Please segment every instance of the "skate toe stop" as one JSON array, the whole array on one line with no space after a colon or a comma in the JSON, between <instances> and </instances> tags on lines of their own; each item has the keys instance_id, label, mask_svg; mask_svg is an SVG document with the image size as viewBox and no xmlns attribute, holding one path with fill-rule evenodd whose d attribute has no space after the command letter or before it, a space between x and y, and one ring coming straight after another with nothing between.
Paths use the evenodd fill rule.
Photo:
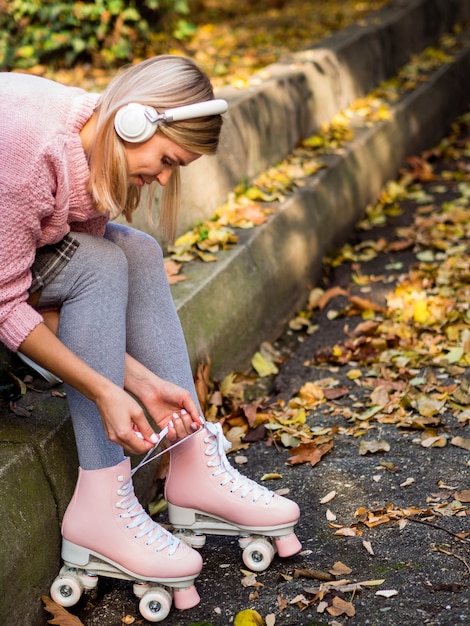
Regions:
<instances>
[{"instance_id":1,"label":"skate toe stop","mask_svg":"<svg viewBox=\"0 0 470 626\"><path fill-rule=\"evenodd\" d=\"M278 554L281 557L287 557L292 556L298 553L302 548L302 546L294 532L290 534L282 537L275 538L275 543Z\"/></svg>"},{"instance_id":2,"label":"skate toe stop","mask_svg":"<svg viewBox=\"0 0 470 626\"><path fill-rule=\"evenodd\" d=\"M174 605L176 609L184 610L192 608L196 606L200 601L200 597L197 591L195 585L184 589L174 588Z\"/></svg>"}]
</instances>

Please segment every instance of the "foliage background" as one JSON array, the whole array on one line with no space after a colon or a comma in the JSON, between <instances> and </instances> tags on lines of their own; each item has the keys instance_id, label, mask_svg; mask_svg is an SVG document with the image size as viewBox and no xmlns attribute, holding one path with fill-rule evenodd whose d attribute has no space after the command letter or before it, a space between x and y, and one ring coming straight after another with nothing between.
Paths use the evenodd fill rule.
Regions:
<instances>
[{"instance_id":1,"label":"foliage background","mask_svg":"<svg viewBox=\"0 0 470 626\"><path fill-rule=\"evenodd\" d=\"M85 88L104 85L113 71L125 64L137 62L152 55L163 53L183 54L194 58L211 77L216 87L229 82L243 87L249 75L286 54L309 46L339 29L364 19L366 15L387 4L387 0L132 0L83 0L70 2L59 0L0 0L0 69L27 71L42 75L50 75L64 82L82 83Z\"/></svg>"}]
</instances>

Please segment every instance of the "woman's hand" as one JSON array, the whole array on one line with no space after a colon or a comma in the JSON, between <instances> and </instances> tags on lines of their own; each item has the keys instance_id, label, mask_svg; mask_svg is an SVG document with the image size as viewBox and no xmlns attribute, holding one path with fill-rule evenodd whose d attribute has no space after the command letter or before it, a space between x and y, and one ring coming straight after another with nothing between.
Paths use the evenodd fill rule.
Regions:
<instances>
[{"instance_id":1,"label":"woman's hand","mask_svg":"<svg viewBox=\"0 0 470 626\"><path fill-rule=\"evenodd\" d=\"M192 433L203 425L204 421L190 393L186 390L177 385L159 378L144 366L130 356L126 354L125 389L135 395L142 403L149 415L161 429L168 427L168 438L171 442L182 438Z\"/></svg>"}]
</instances>

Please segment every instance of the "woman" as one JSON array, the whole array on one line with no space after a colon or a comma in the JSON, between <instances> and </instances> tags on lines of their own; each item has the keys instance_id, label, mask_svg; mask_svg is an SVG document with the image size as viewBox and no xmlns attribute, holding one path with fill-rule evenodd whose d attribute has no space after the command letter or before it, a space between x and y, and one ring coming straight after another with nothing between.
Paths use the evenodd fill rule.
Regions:
<instances>
[{"instance_id":1,"label":"woman","mask_svg":"<svg viewBox=\"0 0 470 626\"><path fill-rule=\"evenodd\" d=\"M110 221L122 214L129 221L146 194L150 207L157 186L163 187L159 225L163 236L171 242L175 235L179 196L179 167L188 166L202 155L216 153L226 102L214 99L211 83L190 59L163 54L120 72L101 96L32 76L14 73L0 73L0 339L11 350L18 351L65 382L80 463L77 487L62 524L64 562L83 568L94 557L133 578L162 582L174 588L175 606L188 609L200 600L192 582L203 567L199 554L151 520L134 496L130 464L122 449L138 455L150 451L158 440L142 406L174 444L166 487L170 520L175 527L196 529L198 513L222 519L239 528L275 536L280 556L296 553L301 546L291 531L299 516L298 506L243 477L227 463L221 429L204 421L197 400L185 342L167 282L161 249L150 235Z\"/></svg>"}]
</instances>

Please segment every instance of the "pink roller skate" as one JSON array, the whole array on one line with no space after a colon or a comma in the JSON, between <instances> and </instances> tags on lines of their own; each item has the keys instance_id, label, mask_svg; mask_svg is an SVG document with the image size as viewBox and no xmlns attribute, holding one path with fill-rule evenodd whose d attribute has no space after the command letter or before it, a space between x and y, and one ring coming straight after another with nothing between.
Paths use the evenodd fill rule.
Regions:
<instances>
[{"instance_id":1,"label":"pink roller skate","mask_svg":"<svg viewBox=\"0 0 470 626\"><path fill-rule=\"evenodd\" d=\"M243 551L243 560L246 566L254 571L262 571L268 568L276 552L282 557L292 556L302 548L294 532L294 526L299 518L299 509L296 503L276 494L242 475L230 465L225 454L231 445L224 436L220 424L207 422L204 428L170 451L170 467L165 488L165 495L168 502L169 519L177 535L181 535L194 547L201 548L205 542L205 534L214 534L239 536L239 544Z\"/></svg>"},{"instance_id":2,"label":"pink roller skate","mask_svg":"<svg viewBox=\"0 0 470 626\"><path fill-rule=\"evenodd\" d=\"M139 609L143 617L150 622L160 622L169 614L173 599L176 609L188 609L198 604L200 598L193 583L203 567L201 556L190 547L157 524L148 516L134 495L129 458L116 466L100 470L80 470L79 476L74 495L64 517L62 528L62 556L64 565L51 587L51 598L61 606L68 607L77 603L84 589L93 589L96 585L100 574L114 578L134 581L134 593L140 600Z\"/></svg>"}]
</instances>

